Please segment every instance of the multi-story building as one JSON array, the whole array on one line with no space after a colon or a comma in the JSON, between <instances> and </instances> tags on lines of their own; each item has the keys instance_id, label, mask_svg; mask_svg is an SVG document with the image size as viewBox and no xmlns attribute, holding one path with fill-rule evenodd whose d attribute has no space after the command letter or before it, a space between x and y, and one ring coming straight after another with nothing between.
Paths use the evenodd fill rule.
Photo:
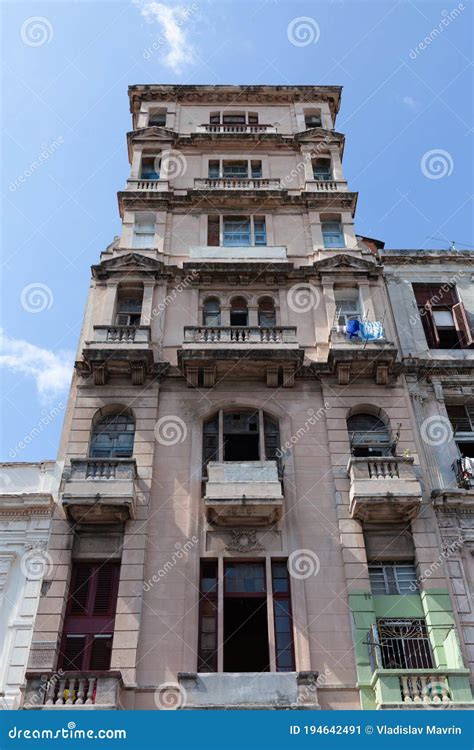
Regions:
<instances>
[{"instance_id":1,"label":"multi-story building","mask_svg":"<svg viewBox=\"0 0 474 750\"><path fill-rule=\"evenodd\" d=\"M29 707L218 708L379 708L440 704L470 706L471 695L445 570L441 564L436 518L420 461L420 441L379 253L383 243L355 234L356 194L349 190L341 166L345 137L335 129L342 90L327 86L144 86L129 88L133 127L127 138L132 174L118 197L123 230L94 267L60 451L66 466L50 542L54 582L40 602L34 639L42 644L42 672L51 678L39 701L40 672L28 672L24 704Z\"/></svg>"},{"instance_id":2,"label":"multi-story building","mask_svg":"<svg viewBox=\"0 0 474 750\"><path fill-rule=\"evenodd\" d=\"M20 689L23 684L30 651L34 622L40 598L49 587L52 568L47 550L52 516L58 489L58 468L53 460L39 463L0 463L0 709L10 709L19 707L21 695Z\"/></svg>"},{"instance_id":3,"label":"multi-story building","mask_svg":"<svg viewBox=\"0 0 474 750\"><path fill-rule=\"evenodd\" d=\"M399 342L416 421L420 431L427 492L436 511L441 541L440 560L447 572L463 643L465 660L473 674L474 666L474 556L474 356L472 326L474 318L474 250L448 250L383 250L380 255L384 265L392 308L396 313Z\"/></svg>"}]
</instances>

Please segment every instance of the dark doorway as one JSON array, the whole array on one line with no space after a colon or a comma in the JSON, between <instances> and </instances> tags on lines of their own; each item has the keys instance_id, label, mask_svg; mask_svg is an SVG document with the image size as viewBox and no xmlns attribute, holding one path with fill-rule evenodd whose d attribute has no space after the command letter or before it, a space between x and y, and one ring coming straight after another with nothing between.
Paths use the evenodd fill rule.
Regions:
<instances>
[{"instance_id":1,"label":"dark doorway","mask_svg":"<svg viewBox=\"0 0 474 750\"><path fill-rule=\"evenodd\" d=\"M265 598L246 597L232 598L225 598L224 607L224 672L258 672L269 671L269 651L268 638L267 607Z\"/></svg>"},{"instance_id":2,"label":"dark doorway","mask_svg":"<svg viewBox=\"0 0 474 750\"><path fill-rule=\"evenodd\" d=\"M224 461L259 461L259 436L255 434L234 434L234 435L224 435Z\"/></svg>"}]
</instances>

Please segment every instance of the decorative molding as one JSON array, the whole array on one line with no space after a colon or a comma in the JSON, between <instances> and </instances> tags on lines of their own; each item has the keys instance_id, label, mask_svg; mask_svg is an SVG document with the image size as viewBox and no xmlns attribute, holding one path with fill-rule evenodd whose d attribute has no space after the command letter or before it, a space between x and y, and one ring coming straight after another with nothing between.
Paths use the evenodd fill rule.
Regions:
<instances>
[{"instance_id":1,"label":"decorative molding","mask_svg":"<svg viewBox=\"0 0 474 750\"><path fill-rule=\"evenodd\" d=\"M231 538L229 543L224 547L228 551L232 551L244 553L258 551L262 551L266 548L259 543L256 530L254 529L236 528L231 530Z\"/></svg>"}]
</instances>

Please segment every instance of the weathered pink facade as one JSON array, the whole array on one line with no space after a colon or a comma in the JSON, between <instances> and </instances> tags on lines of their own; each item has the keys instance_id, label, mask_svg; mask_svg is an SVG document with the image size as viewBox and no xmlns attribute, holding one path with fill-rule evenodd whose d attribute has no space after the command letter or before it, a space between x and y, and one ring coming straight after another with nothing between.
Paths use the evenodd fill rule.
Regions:
<instances>
[{"instance_id":1,"label":"weathered pink facade","mask_svg":"<svg viewBox=\"0 0 474 750\"><path fill-rule=\"evenodd\" d=\"M134 86L129 89L134 129L127 135L131 172L126 188L118 196L123 229L92 270L92 278L60 452L66 468L49 551L55 563L50 588L40 601L25 697L26 706L37 707L38 673L56 675L43 704L135 708L249 707L353 709L445 701L465 705L471 700L442 565L409 596L373 595L369 579L367 541L389 534L376 562L397 559L416 567L418 576L439 557L440 545L435 516L422 485L418 438L376 241L357 236L353 225L357 194L349 191L341 167L345 137L336 130L341 88L320 86ZM61 640L67 618L72 566L121 562L109 669L64 670ZM244 562L263 563L265 584L260 595L268 626L258 633L269 649L266 669L225 670L229 640L224 575L229 563ZM371 662L366 634L384 617L428 622L433 662L392 667ZM272 561L287 564L291 591L291 669L280 671ZM213 601L215 669L200 672L198 664L203 631L199 568L207 559L216 567L218 583ZM132 455L94 455L94 424L124 414L135 429ZM385 429L391 450L356 457L346 419L368 414ZM349 320L348 301L355 304L360 321L381 324L382 334L375 341L350 340L340 327ZM227 425L232 414L255 415L252 437L233 439ZM213 462L202 471L204 432L212 420ZM277 453L269 445L276 424L279 431ZM440 606L446 615L443 623L435 621ZM408 538L405 553L397 540Z\"/></svg>"}]
</instances>

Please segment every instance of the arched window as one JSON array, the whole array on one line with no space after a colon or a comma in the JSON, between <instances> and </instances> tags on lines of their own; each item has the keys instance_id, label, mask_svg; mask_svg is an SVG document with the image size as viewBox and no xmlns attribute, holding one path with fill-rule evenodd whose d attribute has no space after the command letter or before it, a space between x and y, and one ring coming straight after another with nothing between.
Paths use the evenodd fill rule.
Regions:
<instances>
[{"instance_id":1,"label":"arched window","mask_svg":"<svg viewBox=\"0 0 474 750\"><path fill-rule=\"evenodd\" d=\"M389 425L380 417L370 413L361 412L351 415L347 420L347 426L351 447L352 455L357 457L372 456L385 456L393 453L394 445L391 436L391 431Z\"/></svg>"},{"instance_id":2,"label":"arched window","mask_svg":"<svg viewBox=\"0 0 474 750\"><path fill-rule=\"evenodd\" d=\"M248 326L248 309L246 300L242 297L236 297L231 301L230 320L230 326Z\"/></svg>"},{"instance_id":3,"label":"arched window","mask_svg":"<svg viewBox=\"0 0 474 750\"><path fill-rule=\"evenodd\" d=\"M212 327L221 326L220 309L220 304L218 299L213 298L206 300L203 306L203 325Z\"/></svg>"},{"instance_id":4,"label":"arched window","mask_svg":"<svg viewBox=\"0 0 474 750\"><path fill-rule=\"evenodd\" d=\"M274 327L276 324L276 316L274 303L272 299L267 297L259 301L258 312L258 322L259 326L264 327Z\"/></svg>"},{"instance_id":5,"label":"arched window","mask_svg":"<svg viewBox=\"0 0 474 750\"><path fill-rule=\"evenodd\" d=\"M217 413L205 422L203 428L203 464L205 465L210 461L277 461L280 442L278 421L261 410L242 410Z\"/></svg>"},{"instance_id":6,"label":"arched window","mask_svg":"<svg viewBox=\"0 0 474 750\"><path fill-rule=\"evenodd\" d=\"M133 455L133 451L135 428L134 418L128 414L121 413L107 415L100 418L94 424L91 437L90 450L90 457L97 458L128 458Z\"/></svg>"}]
</instances>

